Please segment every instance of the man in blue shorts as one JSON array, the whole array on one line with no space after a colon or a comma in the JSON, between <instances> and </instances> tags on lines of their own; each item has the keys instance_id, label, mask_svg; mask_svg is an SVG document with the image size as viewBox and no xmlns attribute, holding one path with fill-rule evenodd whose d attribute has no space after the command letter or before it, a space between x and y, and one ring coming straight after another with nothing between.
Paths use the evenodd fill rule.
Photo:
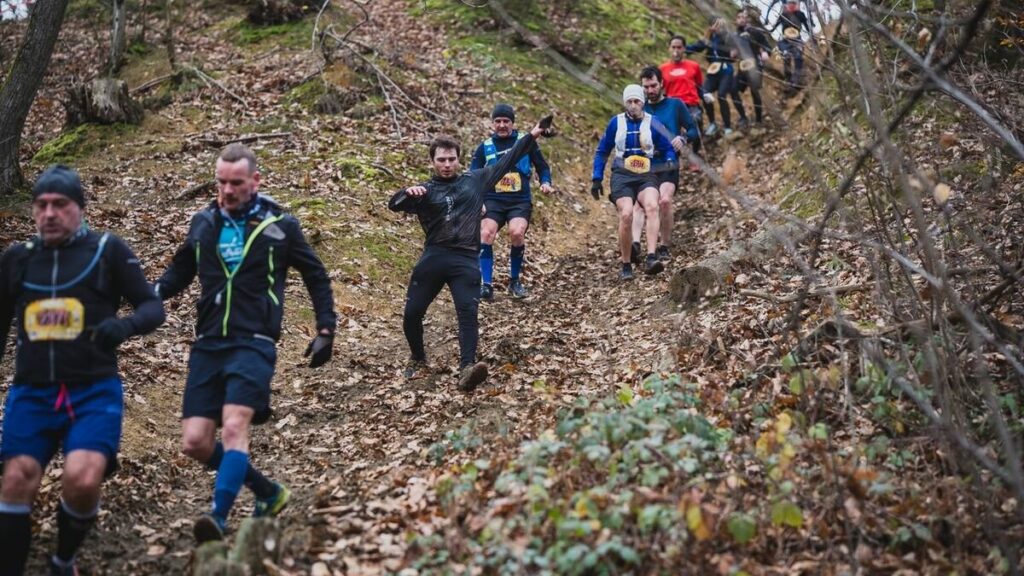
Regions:
<instances>
[{"instance_id":1,"label":"man in blue shorts","mask_svg":"<svg viewBox=\"0 0 1024 576\"><path fill-rule=\"evenodd\" d=\"M516 164L514 170L504 175L495 187L486 192L485 203L485 213L481 224L480 251L481 288L479 297L484 301L493 301L493 291L492 283L494 259L492 246L499 229L507 223L511 247L510 252L510 278L508 288L513 298L526 298L527 292L519 278L525 251L525 238L532 212L532 199L530 189L531 167L537 171L541 184L541 191L548 195L553 191L550 169L538 145L534 144L527 155ZM496 164L501 156L507 153L523 135L515 129L515 113L512 105L500 103L495 106L491 115L494 133L477 148L471 162L470 171Z\"/></svg>"},{"instance_id":2,"label":"man in blue shorts","mask_svg":"<svg viewBox=\"0 0 1024 576\"><path fill-rule=\"evenodd\" d=\"M30 511L41 484L42 474L60 445L63 449L62 495L57 514L58 537L56 551L48 561L51 575L76 575L75 555L98 516L102 480L115 470L122 426L123 394L117 368L117 347L129 337L153 332L164 320L164 312L131 249L116 235L89 230L83 219L85 199L78 173L60 165L48 168L37 180L32 191L32 211L39 236L9 248L0 259L0 353L2 357L12 319L17 325L15 375L5 403L0 458L4 461L0 494L0 576L22 575L31 543ZM133 306L134 314L124 317L116 316L123 298Z\"/></svg>"},{"instance_id":3,"label":"man in blue shorts","mask_svg":"<svg viewBox=\"0 0 1024 576\"><path fill-rule=\"evenodd\" d=\"M164 300L183 292L198 275L201 291L197 307L196 340L192 347L183 402L183 452L217 473L211 512L200 517L193 527L198 543L223 538L231 508L243 483L253 491L256 501L254 516L276 516L286 505L291 494L285 485L270 481L249 463L249 433L251 424L261 424L270 418L270 386L276 360L276 342L281 334L286 277L289 266L298 269L310 294L318 333L305 351L315 368L330 360L336 322L330 281L323 264L304 237L298 221L267 196L258 193L260 178L254 153L242 144L231 144L222 151L216 164L217 199L193 216L187 238L174 255L172 263L157 282L156 291ZM222 443L216 441L216 426L222 426Z\"/></svg>"},{"instance_id":4,"label":"man in blue shorts","mask_svg":"<svg viewBox=\"0 0 1024 576\"><path fill-rule=\"evenodd\" d=\"M643 271L650 275L660 273L665 267L656 254L656 245L660 228L659 207L659 177L652 171L656 158L662 164L676 164L677 155L669 139L665 136L668 132L658 119L644 111L645 95L642 86L632 83L623 90L623 102L625 112L612 117L598 145L594 158L591 193L595 200L603 195L602 183L609 154L613 153L610 200L615 204L619 218L618 234L621 264L620 280L632 280L631 246L634 205L639 203L645 212L647 237L647 255Z\"/></svg>"}]
</instances>

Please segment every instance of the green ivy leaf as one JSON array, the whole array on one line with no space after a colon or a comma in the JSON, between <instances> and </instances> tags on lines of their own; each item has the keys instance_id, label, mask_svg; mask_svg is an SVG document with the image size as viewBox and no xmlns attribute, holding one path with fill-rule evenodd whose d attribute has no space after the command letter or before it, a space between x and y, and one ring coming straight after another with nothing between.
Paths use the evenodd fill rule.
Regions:
<instances>
[{"instance_id":1,"label":"green ivy leaf","mask_svg":"<svg viewBox=\"0 0 1024 576\"><path fill-rule=\"evenodd\" d=\"M780 526L789 526L798 529L802 527L803 518L802 517L802 511L798 505L786 500L782 500L774 504L771 510L771 521L773 525Z\"/></svg>"},{"instance_id":2,"label":"green ivy leaf","mask_svg":"<svg viewBox=\"0 0 1024 576\"><path fill-rule=\"evenodd\" d=\"M737 543L742 544L750 541L756 536L757 528L756 523L752 517L743 513L734 513L729 518L727 524L727 528L730 534Z\"/></svg>"},{"instance_id":3,"label":"green ivy leaf","mask_svg":"<svg viewBox=\"0 0 1024 576\"><path fill-rule=\"evenodd\" d=\"M791 352L782 357L781 362L781 367L783 371L788 373L792 371L797 365L798 361L794 353Z\"/></svg>"}]
</instances>

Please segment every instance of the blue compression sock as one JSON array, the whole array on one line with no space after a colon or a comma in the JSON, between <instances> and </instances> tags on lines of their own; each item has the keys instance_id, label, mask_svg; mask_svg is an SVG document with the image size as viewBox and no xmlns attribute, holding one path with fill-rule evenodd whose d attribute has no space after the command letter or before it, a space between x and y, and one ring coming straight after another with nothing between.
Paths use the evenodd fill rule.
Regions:
<instances>
[{"instance_id":1,"label":"blue compression sock","mask_svg":"<svg viewBox=\"0 0 1024 576\"><path fill-rule=\"evenodd\" d=\"M492 284L494 259L493 254L493 249L492 245L485 244L481 244L480 259L481 279L483 284Z\"/></svg>"},{"instance_id":2,"label":"blue compression sock","mask_svg":"<svg viewBox=\"0 0 1024 576\"><path fill-rule=\"evenodd\" d=\"M217 473L215 484L212 514L219 519L226 522L236 498L243 485L248 465L248 454L237 450L226 450L224 454L222 461Z\"/></svg>"},{"instance_id":3,"label":"blue compression sock","mask_svg":"<svg viewBox=\"0 0 1024 576\"><path fill-rule=\"evenodd\" d=\"M251 489L257 498L266 499L275 495L277 490L277 486L259 471L252 466L251 461L247 467L244 481L244 485ZM205 464L208 469L217 471L220 467L225 453L222 442L216 442L214 449L209 459Z\"/></svg>"},{"instance_id":4,"label":"blue compression sock","mask_svg":"<svg viewBox=\"0 0 1024 576\"><path fill-rule=\"evenodd\" d=\"M510 275L512 281L518 280L524 258L525 249L525 245L521 246L512 246L510 253Z\"/></svg>"}]
</instances>

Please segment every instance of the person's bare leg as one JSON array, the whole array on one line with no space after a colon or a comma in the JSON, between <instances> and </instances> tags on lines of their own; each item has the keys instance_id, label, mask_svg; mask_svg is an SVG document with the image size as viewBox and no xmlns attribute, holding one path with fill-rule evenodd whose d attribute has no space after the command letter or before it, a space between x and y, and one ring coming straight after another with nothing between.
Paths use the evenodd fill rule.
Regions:
<instances>
[{"instance_id":1,"label":"person's bare leg","mask_svg":"<svg viewBox=\"0 0 1024 576\"><path fill-rule=\"evenodd\" d=\"M642 190L640 194L640 203L643 207L646 218L646 228L647 236L646 243L648 255L655 253L656 249L660 224L658 196L658 190L653 187L649 187Z\"/></svg>"},{"instance_id":2,"label":"person's bare leg","mask_svg":"<svg viewBox=\"0 0 1024 576\"><path fill-rule=\"evenodd\" d=\"M673 198L676 188L674 184L670 182L663 182L660 187L659 194L660 240L661 245L670 246L671 244L672 229L674 222L674 207Z\"/></svg>"},{"instance_id":3,"label":"person's bare leg","mask_svg":"<svg viewBox=\"0 0 1024 576\"><path fill-rule=\"evenodd\" d=\"M624 197L616 200L616 206L619 217L619 222L618 231L621 263L625 264L630 263L630 253L632 238L632 228L634 209L634 202L632 198L628 197Z\"/></svg>"}]
</instances>

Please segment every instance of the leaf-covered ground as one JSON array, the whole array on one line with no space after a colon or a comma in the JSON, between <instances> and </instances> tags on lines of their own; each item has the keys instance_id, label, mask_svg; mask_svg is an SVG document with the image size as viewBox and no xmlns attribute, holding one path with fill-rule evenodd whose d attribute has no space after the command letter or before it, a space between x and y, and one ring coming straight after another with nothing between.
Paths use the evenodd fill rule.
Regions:
<instances>
[{"instance_id":1,"label":"leaf-covered ground","mask_svg":"<svg viewBox=\"0 0 1024 576\"><path fill-rule=\"evenodd\" d=\"M201 141L286 131L292 136L256 143L267 191L293 208L331 271L341 318L333 363L314 372L299 355L312 331L308 301L297 277L288 287L289 310L274 386L274 419L255 432L254 463L292 488L295 498L283 517L281 573L475 572L644 573L659 569L682 573L988 572L1005 569L991 526L1010 542L1023 536L1010 507L984 523L969 520L982 506L952 471L947 455L883 375L866 368L857 382L841 382L838 371L851 357L841 343L823 340L813 355L794 354L786 330L791 296L803 282L793 255L737 264L727 290L695 306L678 308L667 299L668 274L623 285L616 280L613 208L586 195L594 137L617 107L553 67L543 54L494 31L494 19L440 9L438 3L376 0L368 5L370 19L350 37L366 49L339 57L314 78L321 61L308 50L313 22L253 33L237 8L217 4L179 14L177 58L205 71L244 99L244 105L216 86L189 79L149 88L138 96L165 99L138 128L88 128L59 141L61 90L71 78L92 76L106 39L81 15L68 23L24 139L31 170L58 159L80 166L91 195L90 224L115 230L131 242L154 278L184 234L190 214L210 200L180 192L210 178L216 148ZM493 369L489 384L467 396L454 390L457 344L453 309L444 292L431 309L426 332L432 372L409 382L400 376L408 352L400 330L405 283L422 241L416 222L386 213L389 192L427 176L425 141L436 132L456 133L468 147L487 134L489 107L500 98L518 105L521 127L545 110L556 109L563 137L543 144L555 171L557 194L538 198L525 272L531 298L516 303L502 293L481 311L481 354ZM156 334L122 347L127 408L121 470L106 486L102 517L79 562L92 574L182 573L192 554L191 522L208 505L214 477L180 454L178 415L194 312L193 291L168 304L168 322ZM842 165L846 135L806 98L777 112L775 127L762 137L738 141L738 179L750 195L799 213L821 205L809 190L814 177ZM686 176L677 199L677 238L670 273L756 234L764 222L742 217L705 177ZM555 47L561 52L606 46L604 78L621 82L634 54L663 55L628 28L619 60L600 25L610 14L590 14ZM836 240L825 246L829 283L838 286L870 281L866 258L855 246ZM122 74L134 88L169 73L163 48L153 45L134 54ZM58 473L44 479L33 568L53 542ZM878 327L884 318L866 292L853 291L843 301L862 328ZM1021 223L1020 209L1008 200L1024 178L1018 167L990 201L1009 223ZM5 244L31 230L24 207L14 202L1 213ZM396 140L392 111L367 60L378 66L398 85L388 90L403 137ZM961 165L978 161L980 143L964 137L950 153ZM833 315L825 299L804 311L804 324L813 327ZM343 31L360 17L334 8L321 21ZM794 161L793 149L818 150L821 164ZM320 114L332 97L349 107L345 115ZM507 244L496 246L498 283L504 279ZM727 156L721 144L708 157L716 169ZM252 499L242 496L234 520L249 512ZM554 11L550 21L571 28L571 17Z\"/></svg>"}]
</instances>

